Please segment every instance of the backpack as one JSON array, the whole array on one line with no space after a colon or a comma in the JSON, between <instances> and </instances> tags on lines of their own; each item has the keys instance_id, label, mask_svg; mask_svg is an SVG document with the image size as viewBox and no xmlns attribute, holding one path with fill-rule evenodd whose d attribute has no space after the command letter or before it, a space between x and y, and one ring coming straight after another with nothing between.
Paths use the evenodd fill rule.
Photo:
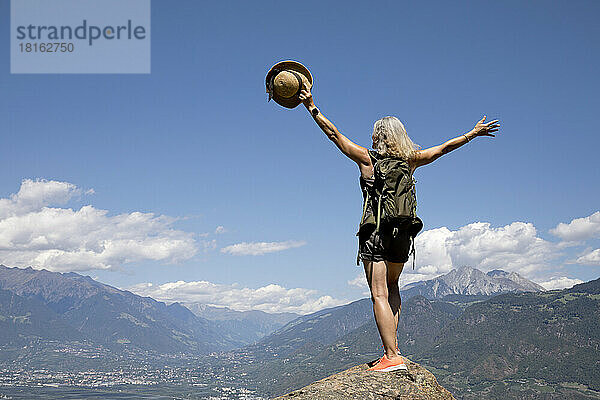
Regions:
<instances>
[{"instance_id":1,"label":"backpack","mask_svg":"<svg viewBox=\"0 0 600 400\"><path fill-rule=\"evenodd\" d=\"M364 190L364 197L363 212L360 223L359 232L368 224L375 224L377 232L382 224L387 224L408 231L412 242L413 266L414 270L414 237L423 229L423 222L416 214L417 203L415 185L416 181L412 175L407 161L401 158L393 157L384 157L369 149L369 153L374 167L374 183L371 190Z\"/></svg>"}]
</instances>

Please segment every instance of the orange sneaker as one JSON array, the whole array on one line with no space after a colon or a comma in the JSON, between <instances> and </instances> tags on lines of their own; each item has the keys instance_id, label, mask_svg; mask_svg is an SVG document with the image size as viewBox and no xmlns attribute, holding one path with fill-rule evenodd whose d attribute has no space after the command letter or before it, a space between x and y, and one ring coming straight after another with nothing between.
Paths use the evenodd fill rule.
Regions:
<instances>
[{"instance_id":1,"label":"orange sneaker","mask_svg":"<svg viewBox=\"0 0 600 400\"><path fill-rule=\"evenodd\" d=\"M381 361L383 357L381 357L377 359L369 362L366 364L370 367L372 367Z\"/></svg>"},{"instance_id":2,"label":"orange sneaker","mask_svg":"<svg viewBox=\"0 0 600 400\"><path fill-rule=\"evenodd\" d=\"M388 372L399 370L407 370L407 367L405 363L403 358L401 356L399 361L392 362L385 354L374 366L366 370L369 371Z\"/></svg>"}]
</instances>

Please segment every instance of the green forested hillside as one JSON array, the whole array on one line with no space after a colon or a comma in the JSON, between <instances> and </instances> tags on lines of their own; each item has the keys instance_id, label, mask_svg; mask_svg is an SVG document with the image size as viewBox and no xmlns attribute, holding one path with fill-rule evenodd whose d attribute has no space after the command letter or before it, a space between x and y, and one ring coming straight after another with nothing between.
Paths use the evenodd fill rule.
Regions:
<instances>
[{"instance_id":1,"label":"green forested hillside","mask_svg":"<svg viewBox=\"0 0 600 400\"><path fill-rule=\"evenodd\" d=\"M466 391L474 387L498 392L498 396L506 396L506 391L496 382L530 382L531 387L547 385L559 388L574 386L600 391L600 297L598 293L599 281L597 280L567 290L539 293L505 294L468 307L462 315L443 329L432 346L420 352L418 356L419 362L439 368L441 380L448 386L452 385L457 392L467 395Z\"/></svg>"}]
</instances>

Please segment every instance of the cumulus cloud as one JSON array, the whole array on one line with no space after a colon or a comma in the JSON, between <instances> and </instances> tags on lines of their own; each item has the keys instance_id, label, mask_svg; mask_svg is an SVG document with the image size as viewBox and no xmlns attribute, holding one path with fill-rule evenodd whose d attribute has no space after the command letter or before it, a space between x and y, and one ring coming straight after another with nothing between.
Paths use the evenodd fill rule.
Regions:
<instances>
[{"instance_id":1,"label":"cumulus cloud","mask_svg":"<svg viewBox=\"0 0 600 400\"><path fill-rule=\"evenodd\" d=\"M304 241L283 241L281 242L244 242L228 246L221 249L221 252L233 255L253 255L253 256L282 251L287 249L301 247L307 243Z\"/></svg>"},{"instance_id":2,"label":"cumulus cloud","mask_svg":"<svg viewBox=\"0 0 600 400\"><path fill-rule=\"evenodd\" d=\"M81 194L81 190L71 183L55 181L26 179L22 181L20 189L17 194L13 194L8 198L0 198L0 219L24 215L30 212L42 209L44 207L52 204L57 205L62 205L69 201L73 197Z\"/></svg>"},{"instance_id":3,"label":"cumulus cloud","mask_svg":"<svg viewBox=\"0 0 600 400\"><path fill-rule=\"evenodd\" d=\"M571 278L565 277L552 277L547 281L538 283L543 287L548 290L562 289L569 288L577 284L583 283L583 281L578 279Z\"/></svg>"},{"instance_id":4,"label":"cumulus cloud","mask_svg":"<svg viewBox=\"0 0 600 400\"><path fill-rule=\"evenodd\" d=\"M202 245L204 252L209 252L207 251L213 250L217 248L217 243L216 239L211 239L213 240L204 240L202 243Z\"/></svg>"},{"instance_id":5,"label":"cumulus cloud","mask_svg":"<svg viewBox=\"0 0 600 400\"><path fill-rule=\"evenodd\" d=\"M20 190L8 198L0 199L0 263L13 266L29 266L56 271L79 271L118 268L128 263L151 260L173 263L191 258L197 251L197 246L192 234L171 228L175 218L148 213L134 212L110 216L106 210L97 209L88 204L77 210L55 207L65 204L74 197L81 195L82 190L70 183L54 181L26 179L22 181Z\"/></svg>"},{"instance_id":6,"label":"cumulus cloud","mask_svg":"<svg viewBox=\"0 0 600 400\"><path fill-rule=\"evenodd\" d=\"M364 272L361 272L353 279L347 281L348 285L359 288L363 289L368 287L368 286Z\"/></svg>"},{"instance_id":7,"label":"cumulus cloud","mask_svg":"<svg viewBox=\"0 0 600 400\"><path fill-rule=\"evenodd\" d=\"M239 311L258 310L269 312L293 312L303 314L314 312L325 308L332 307L348 303L348 301L340 300L327 295L321 297L316 290L301 288L288 289L276 284L271 284L255 289L240 286L236 284L229 285L212 283L207 281L177 281L156 285L149 283L141 283L125 289L143 296L149 296L155 299L169 303L175 302L207 304L220 307L225 306Z\"/></svg>"},{"instance_id":8,"label":"cumulus cloud","mask_svg":"<svg viewBox=\"0 0 600 400\"><path fill-rule=\"evenodd\" d=\"M567 241L577 241L600 237L600 211L598 211L587 217L573 219L570 223L560 223L554 228L550 230L550 233Z\"/></svg>"},{"instance_id":9,"label":"cumulus cloud","mask_svg":"<svg viewBox=\"0 0 600 400\"><path fill-rule=\"evenodd\" d=\"M412 271L412 256L406 264L404 272L411 273L416 273L420 275L424 275L433 277L450 271L453 267L453 263L448 248L447 243L455 233L444 227L423 231L415 240L416 270Z\"/></svg>"},{"instance_id":10,"label":"cumulus cloud","mask_svg":"<svg viewBox=\"0 0 600 400\"><path fill-rule=\"evenodd\" d=\"M461 227L457 230L453 231L445 227L425 231L416 237L415 243L417 258L417 266L415 273L422 275L428 279L448 272L454 268L466 265L472 266L485 271L498 268L509 271L513 271L526 274L542 270L547 267L549 261L559 256L557 245L538 237L536 229L532 223L516 222L500 227L493 227L487 222L476 222ZM408 268L413 260L409 260L404 272L410 274L414 272Z\"/></svg>"},{"instance_id":11,"label":"cumulus cloud","mask_svg":"<svg viewBox=\"0 0 600 400\"><path fill-rule=\"evenodd\" d=\"M538 237L536 229L531 223L517 222L498 228L492 228L489 223L477 222L462 227L445 242L454 266L470 265L477 266L484 270L501 267L503 269L527 274L528 273L544 269L550 261L559 255L555 244Z\"/></svg>"},{"instance_id":12,"label":"cumulus cloud","mask_svg":"<svg viewBox=\"0 0 600 400\"><path fill-rule=\"evenodd\" d=\"M579 264L588 265L600 266L600 249L595 249L579 257L575 260L575 263Z\"/></svg>"}]
</instances>

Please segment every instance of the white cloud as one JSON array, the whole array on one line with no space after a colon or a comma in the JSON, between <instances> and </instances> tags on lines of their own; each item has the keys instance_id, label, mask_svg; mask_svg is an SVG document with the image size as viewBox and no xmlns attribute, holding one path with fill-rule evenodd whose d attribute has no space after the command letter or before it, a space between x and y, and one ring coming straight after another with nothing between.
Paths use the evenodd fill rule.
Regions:
<instances>
[{"instance_id":1,"label":"white cloud","mask_svg":"<svg viewBox=\"0 0 600 400\"><path fill-rule=\"evenodd\" d=\"M221 249L221 252L233 255L263 255L268 253L277 252L292 248L301 247L307 243L304 241L283 241L281 242L244 242L228 246Z\"/></svg>"},{"instance_id":2,"label":"white cloud","mask_svg":"<svg viewBox=\"0 0 600 400\"><path fill-rule=\"evenodd\" d=\"M477 222L466 225L454 231L444 227L424 231L416 237L415 243L416 251L416 268L412 270L412 255L408 260L400 277L399 283L401 287L412 282L431 279L448 272L454 268L465 266L471 266L484 271L495 269L517 272L526 276L543 276L554 267L551 263L561 256L559 244L547 241L539 237L533 224L518 221L501 227L493 227L487 222ZM348 281L348 285L360 288L366 288L366 281L359 275L355 279Z\"/></svg>"},{"instance_id":3,"label":"white cloud","mask_svg":"<svg viewBox=\"0 0 600 400\"><path fill-rule=\"evenodd\" d=\"M176 219L168 216L157 216L152 213L135 212L110 216L106 210L97 209L89 204L78 209L51 207L65 204L74 197L81 195L81 190L71 183L52 181L24 179L19 192L0 200L0 263L12 266L43 268L54 271L81 271L99 269L119 268L128 263L146 260L153 260L172 263L191 258L198 250L191 233L176 230L171 227Z\"/></svg>"},{"instance_id":4,"label":"white cloud","mask_svg":"<svg viewBox=\"0 0 600 400\"><path fill-rule=\"evenodd\" d=\"M557 245L538 237L536 229L531 223L515 222L505 226L496 228L485 222L475 222L452 231L445 227L425 231L416 237L415 243L417 259L415 272L411 269L412 259L407 262L403 272L407 274L419 274L431 278L449 272L452 268L468 265L485 271L498 268L509 271L514 271L525 274L539 271L548 267L548 262L559 255ZM410 277L406 283L414 280Z\"/></svg>"},{"instance_id":5,"label":"white cloud","mask_svg":"<svg viewBox=\"0 0 600 400\"><path fill-rule=\"evenodd\" d=\"M572 287L573 285L583 283L583 281L578 279L571 278L565 277L552 277L547 281L543 282L539 282L539 284L548 290L563 289Z\"/></svg>"},{"instance_id":6,"label":"white cloud","mask_svg":"<svg viewBox=\"0 0 600 400\"><path fill-rule=\"evenodd\" d=\"M554 228L550 230L550 233L567 241L577 241L600 237L600 211L598 211L587 217L573 219L570 223L560 223Z\"/></svg>"},{"instance_id":7,"label":"white cloud","mask_svg":"<svg viewBox=\"0 0 600 400\"><path fill-rule=\"evenodd\" d=\"M483 270L497 268L526 274L542 270L548 266L548 262L559 255L555 243L549 242L538 237L536 229L531 223L517 222L498 228L492 228L489 223L477 222L462 227L451 236L446 242L446 247L452 260L452 264L457 266L468 265L477 267Z\"/></svg>"},{"instance_id":8,"label":"white cloud","mask_svg":"<svg viewBox=\"0 0 600 400\"><path fill-rule=\"evenodd\" d=\"M447 242L455 233L444 227L423 231L415 240L416 269L412 271L412 254L404 268L404 273L425 275L434 277L441 274L448 272L453 268L453 263L447 247Z\"/></svg>"},{"instance_id":9,"label":"white cloud","mask_svg":"<svg viewBox=\"0 0 600 400\"><path fill-rule=\"evenodd\" d=\"M217 243L216 239L211 239L213 240L204 240L202 243L202 245L204 252L209 252L207 251L213 250L217 248Z\"/></svg>"},{"instance_id":10,"label":"white cloud","mask_svg":"<svg viewBox=\"0 0 600 400\"><path fill-rule=\"evenodd\" d=\"M600 266L600 249L596 249L594 250L589 252L581 256L576 259L575 263L579 264L588 265Z\"/></svg>"},{"instance_id":11,"label":"white cloud","mask_svg":"<svg viewBox=\"0 0 600 400\"><path fill-rule=\"evenodd\" d=\"M19 216L26 214L32 211L39 210L51 204L60 205L64 204L73 197L81 194L81 190L71 183L54 181L26 179L22 181L20 189L18 193L10 195L10 198L0 198L0 220L10 217Z\"/></svg>"},{"instance_id":12,"label":"white cloud","mask_svg":"<svg viewBox=\"0 0 600 400\"><path fill-rule=\"evenodd\" d=\"M348 285L363 289L368 287L368 286L364 272L360 272L354 279L350 280L347 281Z\"/></svg>"},{"instance_id":13,"label":"white cloud","mask_svg":"<svg viewBox=\"0 0 600 400\"><path fill-rule=\"evenodd\" d=\"M335 299L330 296L320 296L316 290L301 288L287 289L279 285L271 284L255 289L240 287L236 284L229 285L212 283L207 281L178 281L155 285L148 283L143 283L135 285L126 289L142 296L149 296L155 299L169 303L174 302L209 304L215 306L226 306L239 311L254 310L261 310L267 312L293 312L303 314L314 312L325 308L332 307L348 303L348 301Z\"/></svg>"}]
</instances>

